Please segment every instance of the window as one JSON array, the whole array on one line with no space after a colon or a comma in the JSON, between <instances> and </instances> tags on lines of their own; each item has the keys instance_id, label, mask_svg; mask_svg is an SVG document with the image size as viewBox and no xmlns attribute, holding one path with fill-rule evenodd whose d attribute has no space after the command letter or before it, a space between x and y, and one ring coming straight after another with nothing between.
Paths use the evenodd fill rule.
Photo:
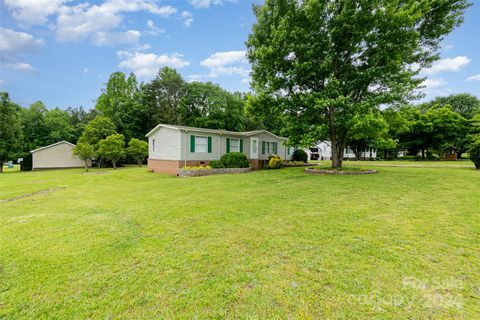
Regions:
<instances>
[{"instance_id":1,"label":"window","mask_svg":"<svg viewBox=\"0 0 480 320\"><path fill-rule=\"evenodd\" d=\"M240 152L240 144L239 139L230 139L230 152Z\"/></svg>"},{"instance_id":2,"label":"window","mask_svg":"<svg viewBox=\"0 0 480 320\"><path fill-rule=\"evenodd\" d=\"M200 152L207 153L208 149L208 141L207 137L199 136L195 136L195 152Z\"/></svg>"}]
</instances>

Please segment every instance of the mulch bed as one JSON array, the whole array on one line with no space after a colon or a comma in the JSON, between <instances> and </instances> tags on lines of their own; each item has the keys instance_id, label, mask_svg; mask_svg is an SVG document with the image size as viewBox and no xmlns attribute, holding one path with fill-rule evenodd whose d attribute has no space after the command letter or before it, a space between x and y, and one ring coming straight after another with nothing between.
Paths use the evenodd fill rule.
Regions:
<instances>
[{"instance_id":1,"label":"mulch bed","mask_svg":"<svg viewBox=\"0 0 480 320\"><path fill-rule=\"evenodd\" d=\"M351 171L347 170L337 170L317 169L307 168L306 167L305 172L311 174L332 175L357 175L368 174L372 174L379 173L377 172L379 171L370 169L368 170Z\"/></svg>"}]
</instances>

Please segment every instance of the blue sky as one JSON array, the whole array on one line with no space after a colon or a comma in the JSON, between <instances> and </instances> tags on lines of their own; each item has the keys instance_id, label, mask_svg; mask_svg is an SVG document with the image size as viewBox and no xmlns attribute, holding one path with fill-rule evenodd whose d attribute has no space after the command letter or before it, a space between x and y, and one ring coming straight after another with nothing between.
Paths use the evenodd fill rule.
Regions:
<instances>
[{"instance_id":1,"label":"blue sky","mask_svg":"<svg viewBox=\"0 0 480 320\"><path fill-rule=\"evenodd\" d=\"M263 1L239 0L198 0L172 1L134 0L80 1L58 0L0 0L0 90L9 92L13 101L25 106L38 100L44 101L48 108L76 106L92 107L109 75L114 71L135 72L140 80L149 81L162 66L176 67L186 80L212 81L231 91L249 91L249 66L244 56L245 42L253 22L252 3L259 3ZM428 77L425 92L428 99L438 95L467 92L480 96L480 4L478 0L474 0L475 4L466 11L465 23L444 40L441 53L442 59L422 74Z\"/></svg>"}]
</instances>

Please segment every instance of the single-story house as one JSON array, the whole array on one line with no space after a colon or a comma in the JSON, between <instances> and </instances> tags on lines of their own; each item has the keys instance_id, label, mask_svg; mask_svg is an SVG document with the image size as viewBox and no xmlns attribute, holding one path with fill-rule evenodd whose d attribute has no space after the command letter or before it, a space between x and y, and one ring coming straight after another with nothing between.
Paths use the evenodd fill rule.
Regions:
<instances>
[{"instance_id":1,"label":"single-story house","mask_svg":"<svg viewBox=\"0 0 480 320\"><path fill-rule=\"evenodd\" d=\"M68 168L84 167L85 163L77 156L73 154L73 149L76 145L66 141L61 141L56 143L36 149L31 151L32 157L32 170L41 169Z\"/></svg>"},{"instance_id":2,"label":"single-story house","mask_svg":"<svg viewBox=\"0 0 480 320\"><path fill-rule=\"evenodd\" d=\"M307 152L309 160L331 160L332 156L332 150L330 141L321 141L316 145L310 148L305 150ZM362 159L377 158L377 151L378 150L371 148L360 153L360 158ZM354 159L357 157L351 147L346 147L344 150L344 159Z\"/></svg>"},{"instance_id":3,"label":"single-story house","mask_svg":"<svg viewBox=\"0 0 480 320\"><path fill-rule=\"evenodd\" d=\"M238 132L181 126L177 125L159 124L147 134L149 147L148 167L150 171L163 173L176 174L178 169L184 166L206 165L213 160L219 160L222 155L231 152L243 152L253 168L262 168L265 160L272 154L278 155L285 160L292 160L293 148L286 146L287 138L278 136L265 130L259 130L244 132Z\"/></svg>"}]
</instances>

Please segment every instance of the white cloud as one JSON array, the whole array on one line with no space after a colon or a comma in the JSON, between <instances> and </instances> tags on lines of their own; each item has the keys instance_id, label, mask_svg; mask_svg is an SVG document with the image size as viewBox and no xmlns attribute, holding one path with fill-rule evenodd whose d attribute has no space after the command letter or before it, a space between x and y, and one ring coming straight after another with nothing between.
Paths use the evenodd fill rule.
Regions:
<instances>
[{"instance_id":1,"label":"white cloud","mask_svg":"<svg viewBox=\"0 0 480 320\"><path fill-rule=\"evenodd\" d=\"M190 4L194 7L198 9L201 8L207 8L211 6L209 5L218 5L222 3L224 1L220 0L189 0Z\"/></svg>"},{"instance_id":2,"label":"white cloud","mask_svg":"<svg viewBox=\"0 0 480 320\"><path fill-rule=\"evenodd\" d=\"M22 62L16 62L18 63L7 64L6 66L13 69L20 71L27 72L36 72L37 70L30 65L30 64Z\"/></svg>"},{"instance_id":3,"label":"white cloud","mask_svg":"<svg viewBox=\"0 0 480 320\"><path fill-rule=\"evenodd\" d=\"M183 11L179 19L182 21L182 25L187 28L190 27L194 20L193 18L193 14L187 11Z\"/></svg>"},{"instance_id":4,"label":"white cloud","mask_svg":"<svg viewBox=\"0 0 480 320\"><path fill-rule=\"evenodd\" d=\"M98 5L92 5L88 3L81 3L75 6L63 6L58 9L58 14L55 26L56 38L62 42L72 42L88 40L97 45L125 43L131 43L139 39L140 34L135 30L130 30L126 32L112 31L121 26L123 18L122 13L127 13L141 11L146 11L163 17L167 17L176 12L176 9L170 6L166 6L158 7L155 2L144 0L110 0ZM115 39L111 41L107 40L111 37Z\"/></svg>"},{"instance_id":5,"label":"white cloud","mask_svg":"<svg viewBox=\"0 0 480 320\"><path fill-rule=\"evenodd\" d=\"M228 51L224 52L217 52L213 54L209 57L199 63L203 66L210 68L209 77L216 77L222 75L238 75L244 77L248 76L250 71L247 67L246 55L246 51Z\"/></svg>"},{"instance_id":6,"label":"white cloud","mask_svg":"<svg viewBox=\"0 0 480 320\"><path fill-rule=\"evenodd\" d=\"M134 30L129 30L125 32L98 32L92 35L91 39L91 43L97 46L111 45L122 44L126 44L137 43L141 35L140 31Z\"/></svg>"},{"instance_id":7,"label":"white cloud","mask_svg":"<svg viewBox=\"0 0 480 320\"><path fill-rule=\"evenodd\" d=\"M148 20L147 22L147 26L149 29L148 34L151 35L155 36L162 33L165 33L165 30L157 27L152 20Z\"/></svg>"},{"instance_id":8,"label":"white cloud","mask_svg":"<svg viewBox=\"0 0 480 320\"><path fill-rule=\"evenodd\" d=\"M4 84L5 83L1 78L0 81L0 86Z\"/></svg>"},{"instance_id":9,"label":"white cloud","mask_svg":"<svg viewBox=\"0 0 480 320\"><path fill-rule=\"evenodd\" d=\"M480 81L480 74L476 74L476 75L471 76L467 78L467 81Z\"/></svg>"},{"instance_id":10,"label":"white cloud","mask_svg":"<svg viewBox=\"0 0 480 320\"><path fill-rule=\"evenodd\" d=\"M469 64L471 60L468 57L464 56L458 56L454 58L448 58L440 60L436 62L429 68L423 71L425 72L425 73L430 75L433 74L440 72L455 72L460 70L464 67Z\"/></svg>"},{"instance_id":11,"label":"white cloud","mask_svg":"<svg viewBox=\"0 0 480 320\"><path fill-rule=\"evenodd\" d=\"M183 60L181 54L170 54L172 55L165 54L157 55L153 53L118 51L117 54L122 60L119 65L119 67L133 71L139 78L151 78L157 73L159 69L165 66L176 68L182 68L190 65L190 62Z\"/></svg>"},{"instance_id":12,"label":"white cloud","mask_svg":"<svg viewBox=\"0 0 480 320\"><path fill-rule=\"evenodd\" d=\"M46 23L49 16L57 12L62 5L68 1L66 0L4 0L6 7L12 11L12 15L14 19L23 24L29 25L42 24Z\"/></svg>"},{"instance_id":13,"label":"white cloud","mask_svg":"<svg viewBox=\"0 0 480 320\"><path fill-rule=\"evenodd\" d=\"M203 80L203 75L199 74L191 74L193 75L188 75L187 78L188 78L188 82L198 82Z\"/></svg>"},{"instance_id":14,"label":"white cloud","mask_svg":"<svg viewBox=\"0 0 480 320\"><path fill-rule=\"evenodd\" d=\"M427 91L428 90L444 86L446 83L444 79L440 78L430 78L432 79L426 78L422 83L422 85L426 87Z\"/></svg>"},{"instance_id":15,"label":"white cloud","mask_svg":"<svg viewBox=\"0 0 480 320\"><path fill-rule=\"evenodd\" d=\"M250 79L249 78L245 78L241 80L241 83L246 83L246 84L250 83Z\"/></svg>"},{"instance_id":16,"label":"white cloud","mask_svg":"<svg viewBox=\"0 0 480 320\"><path fill-rule=\"evenodd\" d=\"M43 41L35 38L34 36L24 32L18 32L10 29L0 28L0 66L11 68L21 71L35 71L35 69L29 64L22 61L22 57L26 54L33 53L43 46Z\"/></svg>"}]
</instances>

